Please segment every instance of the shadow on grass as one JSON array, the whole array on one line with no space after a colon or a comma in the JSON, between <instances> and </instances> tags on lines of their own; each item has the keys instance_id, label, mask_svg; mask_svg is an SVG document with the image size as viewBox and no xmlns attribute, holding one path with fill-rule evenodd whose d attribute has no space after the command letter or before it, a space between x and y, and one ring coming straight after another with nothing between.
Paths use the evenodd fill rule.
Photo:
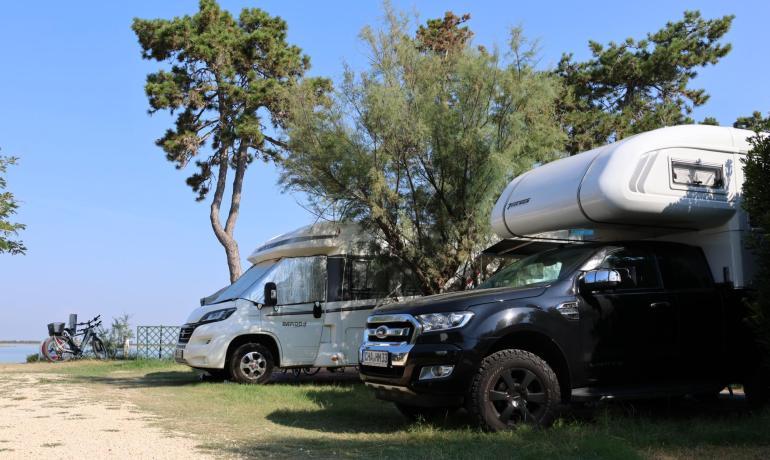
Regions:
<instances>
[{"instance_id":1,"label":"shadow on grass","mask_svg":"<svg viewBox=\"0 0 770 460\"><path fill-rule=\"evenodd\" d=\"M67 376L71 381L82 383L94 383L105 384L125 388L179 387L188 386L193 386L203 383L229 385L239 385L235 383L209 378L202 378L201 371L191 370L149 372L142 375L123 375L116 373L107 373L103 375L83 374L74 374ZM342 387L360 385L358 374L354 372L327 372L323 371L315 375L301 375L297 377L290 373L285 373L278 371L273 374L271 381L267 385L290 385L300 387L305 385Z\"/></svg>"}]
</instances>

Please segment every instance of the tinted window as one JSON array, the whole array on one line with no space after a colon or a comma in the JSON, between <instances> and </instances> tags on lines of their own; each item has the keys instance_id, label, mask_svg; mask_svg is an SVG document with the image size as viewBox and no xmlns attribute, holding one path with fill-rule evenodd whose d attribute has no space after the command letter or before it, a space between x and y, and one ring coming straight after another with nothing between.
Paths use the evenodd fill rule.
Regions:
<instances>
[{"instance_id":1,"label":"tinted window","mask_svg":"<svg viewBox=\"0 0 770 460\"><path fill-rule=\"evenodd\" d=\"M419 295L420 292L410 271L394 260L383 258L350 258L345 261L346 266L342 291L338 299L345 300L375 299L385 297L392 293L396 295L405 296Z\"/></svg>"},{"instance_id":2,"label":"tinted window","mask_svg":"<svg viewBox=\"0 0 770 460\"><path fill-rule=\"evenodd\" d=\"M664 286L668 289L691 289L704 288L712 286L711 275L707 263L698 249L694 248L670 247L659 251L657 255Z\"/></svg>"},{"instance_id":3,"label":"tinted window","mask_svg":"<svg viewBox=\"0 0 770 460\"><path fill-rule=\"evenodd\" d=\"M617 289L639 289L660 287L660 283L657 271L655 259L653 255L643 251L632 249L622 249L608 255L602 263L599 268L612 269L617 270L621 276L621 284Z\"/></svg>"}]
</instances>

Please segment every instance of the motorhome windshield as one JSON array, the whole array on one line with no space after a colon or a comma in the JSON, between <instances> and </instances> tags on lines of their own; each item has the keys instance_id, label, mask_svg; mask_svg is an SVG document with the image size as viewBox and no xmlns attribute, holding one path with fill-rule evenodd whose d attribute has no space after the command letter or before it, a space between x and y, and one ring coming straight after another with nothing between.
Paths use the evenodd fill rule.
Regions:
<instances>
[{"instance_id":1,"label":"motorhome windshield","mask_svg":"<svg viewBox=\"0 0 770 460\"><path fill-rule=\"evenodd\" d=\"M523 258L507 266L480 285L479 289L504 287L517 288L523 288L550 284L567 275L594 252L596 248L576 246L549 250Z\"/></svg>"},{"instance_id":2,"label":"motorhome windshield","mask_svg":"<svg viewBox=\"0 0 770 460\"><path fill-rule=\"evenodd\" d=\"M259 282L276 264L275 260L266 261L256 264L251 267L244 273L232 284L219 291L213 295L205 299L205 304L207 305L219 303L240 298L249 298L249 295L259 283Z\"/></svg>"}]
</instances>

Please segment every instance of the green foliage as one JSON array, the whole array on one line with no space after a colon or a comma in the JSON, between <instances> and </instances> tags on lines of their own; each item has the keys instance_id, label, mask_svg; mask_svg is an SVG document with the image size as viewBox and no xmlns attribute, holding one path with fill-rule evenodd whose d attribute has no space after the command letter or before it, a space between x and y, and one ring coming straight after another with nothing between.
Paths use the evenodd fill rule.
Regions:
<instances>
[{"instance_id":1,"label":"green foliage","mask_svg":"<svg viewBox=\"0 0 770 460\"><path fill-rule=\"evenodd\" d=\"M751 116L743 117L739 117L733 125L736 128L752 130L757 132L762 131L770 131L770 113L767 118L763 118L761 112L757 111L754 111Z\"/></svg>"},{"instance_id":2,"label":"green foliage","mask_svg":"<svg viewBox=\"0 0 770 460\"><path fill-rule=\"evenodd\" d=\"M388 254L396 257L414 272L424 294L436 292L462 280L468 273L475 273L473 258L489 242L489 212L507 181L538 163L551 161L565 140L554 114L554 101L560 89L555 76L534 70L535 54L518 29L513 30L508 63L500 53L471 48L466 40L470 35L458 28L461 20L430 21L422 31L423 42L411 35L409 22L386 6L386 22L382 31L365 27L360 36L370 51L370 70L357 74L347 69L344 80L334 94L325 94L306 84L294 94L288 131L290 139L289 152L284 160L282 180L286 187L308 193L311 207L322 217L357 220L382 240ZM424 45L428 31L440 29L445 36L461 37L462 47L449 54Z\"/></svg>"},{"instance_id":3,"label":"green foliage","mask_svg":"<svg viewBox=\"0 0 770 460\"><path fill-rule=\"evenodd\" d=\"M201 0L198 14L170 19L134 20L132 27L139 40L144 58L168 64L169 68L148 75L145 87L151 114L165 109L176 115L175 126L156 142L180 170L194 160L198 170L187 179L187 183L202 201L213 188L214 195L211 205L211 223L216 236L226 250L232 281L240 274L240 259L233 234L238 215L243 179L247 167L256 158L268 160L277 158L284 144L268 134L265 130L279 128L284 122L283 99L309 67L309 58L297 47L286 43L287 25L282 19L255 8L242 10L237 19L219 7L215 0ZM230 207L225 225L220 224L219 212L226 185L229 166L234 172Z\"/></svg>"},{"instance_id":4,"label":"green foliage","mask_svg":"<svg viewBox=\"0 0 770 460\"><path fill-rule=\"evenodd\" d=\"M447 11L443 19L429 19L425 25L420 25L417 30L416 35L417 48L421 51L425 52L429 51L442 55L446 55L464 50L467 44L474 34L467 26L461 28L460 25L470 20L470 14L465 14L460 17L456 16L453 12Z\"/></svg>"},{"instance_id":5,"label":"green foliage","mask_svg":"<svg viewBox=\"0 0 770 460\"><path fill-rule=\"evenodd\" d=\"M35 354L30 354L26 356L26 363L33 363L38 362L40 361L40 357L39 353L33 353Z\"/></svg>"},{"instance_id":6,"label":"green foliage","mask_svg":"<svg viewBox=\"0 0 770 460\"><path fill-rule=\"evenodd\" d=\"M14 157L10 157L0 156L0 253L21 254L25 254L26 248L22 241L17 239L18 232L24 229L25 225L19 223L15 223L10 221L11 216L17 213L18 203L11 192L5 191L7 187L7 182L4 176L7 171L7 167L16 164L18 159Z\"/></svg>"},{"instance_id":7,"label":"green foliage","mask_svg":"<svg viewBox=\"0 0 770 460\"><path fill-rule=\"evenodd\" d=\"M129 340L134 338L134 333L130 326L130 315L124 314L114 318L109 329L102 327L98 334L105 346L109 357L114 358L120 355L124 358L129 357L122 354L125 340Z\"/></svg>"},{"instance_id":8,"label":"green foliage","mask_svg":"<svg viewBox=\"0 0 770 460\"><path fill-rule=\"evenodd\" d=\"M730 30L733 15L705 21L698 11L685 11L683 20L667 23L665 27L641 40L629 38L620 43L611 42L606 46L593 41L589 44L593 57L585 62L574 62L571 54L564 54L555 73L564 80L564 90L559 102L559 112L569 137L566 147L567 152L575 153L638 133L666 126L693 122L690 115L694 107L701 106L709 99L704 89L691 89L688 84L697 74L696 68L715 64L731 50L731 44L719 44L722 37Z\"/></svg>"},{"instance_id":9,"label":"green foliage","mask_svg":"<svg viewBox=\"0 0 770 460\"><path fill-rule=\"evenodd\" d=\"M766 356L770 357L770 285L767 281L770 277L770 241L767 237L767 232L770 228L770 137L766 134L758 134L750 139L752 149L743 160L744 166L743 204L744 208L750 215L753 226L761 228L763 233L755 233L749 242L751 248L757 257L757 269L754 287L757 295L749 304L752 316L751 320L755 328L761 345L766 350ZM753 116L740 118L735 125L739 127L745 127L758 130L770 128L770 116L764 120L759 112L754 112Z\"/></svg>"}]
</instances>

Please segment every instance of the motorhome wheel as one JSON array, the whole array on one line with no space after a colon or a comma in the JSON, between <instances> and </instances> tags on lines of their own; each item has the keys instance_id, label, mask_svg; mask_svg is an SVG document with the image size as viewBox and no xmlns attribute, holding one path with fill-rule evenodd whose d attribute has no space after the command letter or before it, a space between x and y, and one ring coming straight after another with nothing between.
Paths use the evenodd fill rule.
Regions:
<instances>
[{"instance_id":1,"label":"motorhome wheel","mask_svg":"<svg viewBox=\"0 0 770 460\"><path fill-rule=\"evenodd\" d=\"M230 375L235 382L247 384L258 384L265 383L270 379L274 366L274 360L272 355L266 347L257 343L247 343L237 348L230 359Z\"/></svg>"}]
</instances>

